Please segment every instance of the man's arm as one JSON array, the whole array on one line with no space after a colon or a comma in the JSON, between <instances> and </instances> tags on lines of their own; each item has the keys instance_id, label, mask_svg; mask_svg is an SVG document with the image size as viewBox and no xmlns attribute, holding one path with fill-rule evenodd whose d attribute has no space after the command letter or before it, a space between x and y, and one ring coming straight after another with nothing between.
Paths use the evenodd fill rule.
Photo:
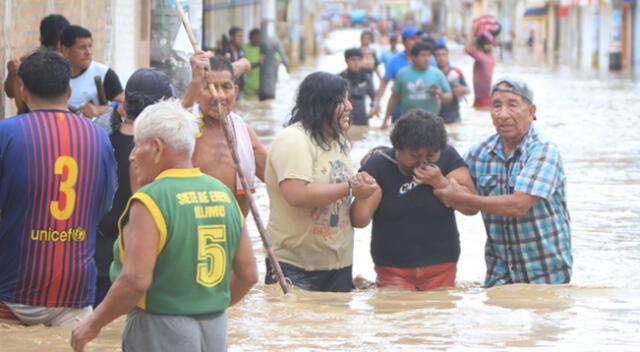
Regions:
<instances>
[{"instance_id":1,"label":"man's arm","mask_svg":"<svg viewBox=\"0 0 640 352\"><path fill-rule=\"evenodd\" d=\"M78 110L79 111L86 117L90 118L94 118L99 116L105 113L110 107L110 105L96 105L91 102L87 102L87 103L79 107Z\"/></svg>"},{"instance_id":2,"label":"man's arm","mask_svg":"<svg viewBox=\"0 0 640 352\"><path fill-rule=\"evenodd\" d=\"M441 71L437 71L439 77L436 85L438 88L436 92L436 96L442 103L446 103L452 101L454 96L451 89L451 86L444 75Z\"/></svg>"},{"instance_id":3,"label":"man's arm","mask_svg":"<svg viewBox=\"0 0 640 352\"><path fill-rule=\"evenodd\" d=\"M456 182L460 187L460 192L467 192L472 194L476 194L475 186L471 178L467 167L465 166L459 167L451 171L445 176L437 165L433 164L417 167L413 169L414 174L413 181L419 184L426 184L432 186L434 190L434 194L446 205L466 215L474 215L479 211L475 208L470 207L463 203L448 203L438 196L438 190L445 188L452 182Z\"/></svg>"},{"instance_id":4,"label":"man's arm","mask_svg":"<svg viewBox=\"0 0 640 352\"><path fill-rule=\"evenodd\" d=\"M454 180L459 184L465 188L468 193L476 195L477 193L474 183L470 175L467 167L460 167L452 171L447 174L446 177L449 181ZM478 209L463 204L455 206L454 209L465 215L474 215L478 213Z\"/></svg>"},{"instance_id":5,"label":"man's arm","mask_svg":"<svg viewBox=\"0 0 640 352\"><path fill-rule=\"evenodd\" d=\"M368 95L372 102L375 100L376 95L376 91L375 91L372 77L368 75L366 75L366 94Z\"/></svg>"},{"instance_id":6,"label":"man's arm","mask_svg":"<svg viewBox=\"0 0 640 352\"><path fill-rule=\"evenodd\" d=\"M18 71L22 58L18 59L13 59L7 63L7 68L8 72L7 77L4 83L5 93L9 98L13 98L17 109L17 114L22 114L28 112L29 110L27 106L23 100L20 93L21 81L18 75Z\"/></svg>"},{"instance_id":7,"label":"man's arm","mask_svg":"<svg viewBox=\"0 0 640 352\"><path fill-rule=\"evenodd\" d=\"M474 22L470 31L468 32L466 37L464 49L466 53L473 56L472 52L474 48L475 40L475 34L477 26L475 22Z\"/></svg>"},{"instance_id":8,"label":"man's arm","mask_svg":"<svg viewBox=\"0 0 640 352\"><path fill-rule=\"evenodd\" d=\"M20 64L20 59L11 59L7 64L7 77L4 83L4 87L6 95L10 98L14 98L19 97L20 94L18 88L19 88L18 81L18 71Z\"/></svg>"},{"instance_id":9,"label":"man's arm","mask_svg":"<svg viewBox=\"0 0 640 352\"><path fill-rule=\"evenodd\" d=\"M383 95L390 80L384 77L380 79L380 85L377 91L373 100L378 103L379 103Z\"/></svg>"},{"instance_id":10,"label":"man's arm","mask_svg":"<svg viewBox=\"0 0 640 352\"><path fill-rule=\"evenodd\" d=\"M515 192L508 195L484 196L469 193L454 179L445 187L440 189L434 190L434 194L439 198L447 205L453 207L465 207L479 210L487 213L501 216L518 217L525 215L529 210L540 198L535 196L520 192Z\"/></svg>"},{"instance_id":11,"label":"man's arm","mask_svg":"<svg viewBox=\"0 0 640 352\"><path fill-rule=\"evenodd\" d=\"M251 71L251 64L247 58L243 57L231 63L234 71L234 76L239 77L242 75Z\"/></svg>"},{"instance_id":12,"label":"man's arm","mask_svg":"<svg viewBox=\"0 0 640 352\"><path fill-rule=\"evenodd\" d=\"M192 107L196 102L199 91L203 89L206 84L205 76L205 72L210 69L210 58L214 54L209 51L198 51L191 56L189 60L191 65L192 77L191 81L185 93L182 98L182 103L183 107L188 109ZM251 70L251 63L244 57L232 63L234 74L237 77Z\"/></svg>"},{"instance_id":13,"label":"man's arm","mask_svg":"<svg viewBox=\"0 0 640 352\"><path fill-rule=\"evenodd\" d=\"M278 40L276 40L276 45L275 50L276 48L276 53L280 55L280 60L285 67L288 73L290 69L289 66L289 61L283 47L281 42Z\"/></svg>"},{"instance_id":14,"label":"man's arm","mask_svg":"<svg viewBox=\"0 0 640 352\"><path fill-rule=\"evenodd\" d=\"M214 54L209 51L198 51L189 58L192 74L192 78L186 91L182 99L182 104L184 108L190 109L196 102L199 91L203 89L203 87L206 83L205 78L205 71L209 69L210 65L210 58Z\"/></svg>"},{"instance_id":15,"label":"man's arm","mask_svg":"<svg viewBox=\"0 0 640 352\"><path fill-rule=\"evenodd\" d=\"M470 93L470 91L467 84L463 74L462 75L462 71L459 71L460 76L459 83L454 86L456 87L452 87L452 91L455 97L458 98L462 96L464 96Z\"/></svg>"},{"instance_id":16,"label":"man's arm","mask_svg":"<svg viewBox=\"0 0 640 352\"><path fill-rule=\"evenodd\" d=\"M265 172L267 153L266 149L257 136L254 131L251 127L247 126L248 131L251 139L254 155L255 161L256 175L261 181L265 182Z\"/></svg>"},{"instance_id":17,"label":"man's arm","mask_svg":"<svg viewBox=\"0 0 640 352\"><path fill-rule=\"evenodd\" d=\"M72 331L71 345L75 351L83 351L86 344L98 336L101 329L112 321L131 310L143 296L151 284L159 245L159 232L150 212L141 202L134 200L131 205L129 222L124 230L123 239L127 254L122 271L108 292L104 300L91 315Z\"/></svg>"},{"instance_id":18,"label":"man's arm","mask_svg":"<svg viewBox=\"0 0 640 352\"><path fill-rule=\"evenodd\" d=\"M389 100L381 128L385 130L388 126L388 122L391 116L395 110L398 103L400 99L400 97L399 93L395 92L394 91L389 99Z\"/></svg>"},{"instance_id":19,"label":"man's arm","mask_svg":"<svg viewBox=\"0 0 640 352\"><path fill-rule=\"evenodd\" d=\"M118 111L121 115L124 114L123 103L124 105L124 92L118 76L112 69L109 68L102 83L107 101L113 101L119 103ZM108 111L112 107L108 104L102 105L96 105L89 101L78 109L84 116L92 118L98 117Z\"/></svg>"},{"instance_id":20,"label":"man's arm","mask_svg":"<svg viewBox=\"0 0 640 352\"><path fill-rule=\"evenodd\" d=\"M441 101L442 102L446 103L451 101L453 99L453 95L451 91L447 92L443 92L441 91L438 96Z\"/></svg>"},{"instance_id":21,"label":"man's arm","mask_svg":"<svg viewBox=\"0 0 640 352\"><path fill-rule=\"evenodd\" d=\"M258 276L255 257L251 246L251 242L245 226L242 227L242 235L235 255L233 260L230 283L231 298L230 305L238 303L258 280Z\"/></svg>"},{"instance_id":22,"label":"man's arm","mask_svg":"<svg viewBox=\"0 0 640 352\"><path fill-rule=\"evenodd\" d=\"M461 84L459 84L452 88L452 92L455 98L458 98L466 95L469 93L469 89Z\"/></svg>"}]
</instances>

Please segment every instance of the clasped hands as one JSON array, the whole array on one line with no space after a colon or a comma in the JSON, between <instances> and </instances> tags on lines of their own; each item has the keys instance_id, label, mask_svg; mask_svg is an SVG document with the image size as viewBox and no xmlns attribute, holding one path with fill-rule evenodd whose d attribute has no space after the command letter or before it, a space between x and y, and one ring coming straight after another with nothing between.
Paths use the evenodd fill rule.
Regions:
<instances>
[{"instance_id":1,"label":"clasped hands","mask_svg":"<svg viewBox=\"0 0 640 352\"><path fill-rule=\"evenodd\" d=\"M370 175L366 172L362 171L351 177L349 181L351 188L353 197L356 199L365 199L370 197L375 191L378 187L376 180Z\"/></svg>"}]
</instances>

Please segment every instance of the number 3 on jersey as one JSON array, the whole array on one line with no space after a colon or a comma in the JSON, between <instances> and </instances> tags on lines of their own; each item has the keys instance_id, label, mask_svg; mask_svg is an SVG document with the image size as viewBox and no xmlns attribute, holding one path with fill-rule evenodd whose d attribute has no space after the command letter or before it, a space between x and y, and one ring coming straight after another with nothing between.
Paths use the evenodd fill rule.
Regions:
<instances>
[{"instance_id":1,"label":"number 3 on jersey","mask_svg":"<svg viewBox=\"0 0 640 352\"><path fill-rule=\"evenodd\" d=\"M226 253L224 248L218 242L226 242L226 227L223 223L222 225L202 225L198 227L198 258L196 282L205 287L212 287L220 283L224 277L226 270Z\"/></svg>"},{"instance_id":2,"label":"number 3 on jersey","mask_svg":"<svg viewBox=\"0 0 640 352\"><path fill-rule=\"evenodd\" d=\"M78 168L76 160L69 156L61 156L56 159L54 167L54 173L62 177L66 168L67 172L67 176L66 179L60 181L58 199L57 201L51 201L50 206L50 212L54 218L61 221L66 220L72 215L75 205L76 195L74 187L76 183L78 174ZM65 205L61 208L61 203ZM61 202L63 198L65 202Z\"/></svg>"}]
</instances>

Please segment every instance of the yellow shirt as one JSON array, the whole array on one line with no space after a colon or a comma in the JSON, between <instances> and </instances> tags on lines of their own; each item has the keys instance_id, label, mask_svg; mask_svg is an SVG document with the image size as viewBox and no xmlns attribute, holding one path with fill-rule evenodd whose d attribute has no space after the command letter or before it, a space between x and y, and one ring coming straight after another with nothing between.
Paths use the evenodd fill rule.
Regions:
<instances>
[{"instance_id":1,"label":"yellow shirt","mask_svg":"<svg viewBox=\"0 0 640 352\"><path fill-rule=\"evenodd\" d=\"M284 129L275 139L268 153L265 181L270 201L270 212L268 230L276 256L282 261L309 270L331 270L343 268L353 264L353 228L350 221L350 198L345 197L324 207L314 208L293 207L286 201L278 184L287 179L299 179L314 183L327 184L347 182L353 173L353 169L350 157L341 150L337 142L332 143L330 151L321 149L304 129L299 122Z\"/></svg>"}]
</instances>

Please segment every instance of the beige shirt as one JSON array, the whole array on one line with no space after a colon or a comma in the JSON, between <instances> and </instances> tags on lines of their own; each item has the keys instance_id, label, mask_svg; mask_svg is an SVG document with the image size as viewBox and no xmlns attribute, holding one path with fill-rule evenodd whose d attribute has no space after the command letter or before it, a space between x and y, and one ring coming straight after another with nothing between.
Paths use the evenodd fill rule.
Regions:
<instances>
[{"instance_id":1,"label":"beige shirt","mask_svg":"<svg viewBox=\"0 0 640 352\"><path fill-rule=\"evenodd\" d=\"M342 152L339 145L334 142L329 152L319 147L306 132L299 122L283 130L275 139L268 152L265 181L270 201L270 211L268 231L275 253L279 260L308 270L331 270L343 268L353 264L353 228L349 217L350 199L345 197L327 206L318 208L305 208L293 207L285 200L278 183L288 179L299 179L314 183L327 184L347 182L353 173L352 163L348 154Z\"/></svg>"}]
</instances>

